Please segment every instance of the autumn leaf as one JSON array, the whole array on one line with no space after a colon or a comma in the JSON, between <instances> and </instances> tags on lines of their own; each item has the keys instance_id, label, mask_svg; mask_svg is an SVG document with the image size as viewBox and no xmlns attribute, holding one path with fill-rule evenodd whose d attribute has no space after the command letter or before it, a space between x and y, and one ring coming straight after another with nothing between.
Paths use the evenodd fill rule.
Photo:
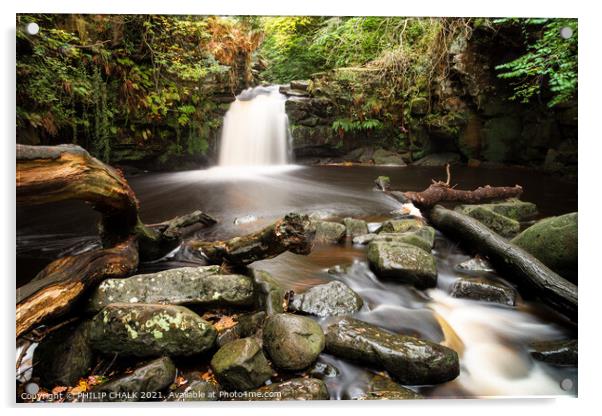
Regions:
<instances>
[{"instance_id":1,"label":"autumn leaf","mask_svg":"<svg viewBox=\"0 0 602 416\"><path fill-rule=\"evenodd\" d=\"M57 386L52 389L52 393L53 395L57 395L64 392L69 388L65 386Z\"/></svg>"}]
</instances>

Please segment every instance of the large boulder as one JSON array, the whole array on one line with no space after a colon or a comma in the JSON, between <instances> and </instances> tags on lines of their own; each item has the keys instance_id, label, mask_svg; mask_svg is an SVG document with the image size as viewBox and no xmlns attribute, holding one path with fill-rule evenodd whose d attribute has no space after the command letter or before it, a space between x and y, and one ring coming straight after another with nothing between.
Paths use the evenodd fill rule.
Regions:
<instances>
[{"instance_id":1,"label":"large boulder","mask_svg":"<svg viewBox=\"0 0 602 416\"><path fill-rule=\"evenodd\" d=\"M422 249L410 244L398 242L374 241L368 244L367 258L371 269L378 276L383 278L394 279L403 283L411 284L421 289L437 286L437 272L435 259L431 254Z\"/></svg>"},{"instance_id":2,"label":"large boulder","mask_svg":"<svg viewBox=\"0 0 602 416\"><path fill-rule=\"evenodd\" d=\"M289 304L290 310L323 317L329 316L344 315L352 314L360 310L363 305L363 300L359 295L346 285L339 281L333 281L329 283L315 286L301 294L295 294L293 299Z\"/></svg>"},{"instance_id":3,"label":"large boulder","mask_svg":"<svg viewBox=\"0 0 602 416\"><path fill-rule=\"evenodd\" d=\"M260 386L272 376L272 370L263 352L260 344L253 338L243 338L226 344L218 350L211 360L211 366L217 379L226 389L235 390L246 390L255 388Z\"/></svg>"},{"instance_id":4,"label":"large boulder","mask_svg":"<svg viewBox=\"0 0 602 416\"><path fill-rule=\"evenodd\" d=\"M577 277L578 259L578 222L577 213L571 213L560 216L547 218L540 221L525 230L513 239L512 243L522 248L537 258L550 268L564 277L575 281Z\"/></svg>"},{"instance_id":5,"label":"large boulder","mask_svg":"<svg viewBox=\"0 0 602 416\"><path fill-rule=\"evenodd\" d=\"M516 220L502 215L483 205L462 205L456 207L455 211L465 214L477 220L498 234L504 237L511 237L517 234L520 230L520 223Z\"/></svg>"},{"instance_id":6,"label":"large boulder","mask_svg":"<svg viewBox=\"0 0 602 416\"><path fill-rule=\"evenodd\" d=\"M321 243L338 243L344 238L346 233L346 229L344 225L335 222L325 221L315 221L316 228L315 241Z\"/></svg>"},{"instance_id":7,"label":"large boulder","mask_svg":"<svg viewBox=\"0 0 602 416\"><path fill-rule=\"evenodd\" d=\"M91 345L95 350L105 353L116 353L126 356L137 356L142 357L167 355L172 356L186 356L205 352L215 344L216 332L212 325L185 307L181 306L153 304L111 304L106 307L92 319L89 336Z\"/></svg>"},{"instance_id":8,"label":"large boulder","mask_svg":"<svg viewBox=\"0 0 602 416\"><path fill-rule=\"evenodd\" d=\"M404 166L406 165L403 160L401 155L395 152L380 148L375 150L372 156L375 165L398 166Z\"/></svg>"},{"instance_id":9,"label":"large boulder","mask_svg":"<svg viewBox=\"0 0 602 416\"><path fill-rule=\"evenodd\" d=\"M402 233L380 233L370 240L373 241L398 242L414 245L430 253L431 249L433 248L435 236L435 230L431 227L426 226L414 231L410 231Z\"/></svg>"},{"instance_id":10,"label":"large boulder","mask_svg":"<svg viewBox=\"0 0 602 416\"><path fill-rule=\"evenodd\" d=\"M530 202L526 202L515 198L511 198L504 201L486 204L481 204L482 207L488 208L497 213L506 217L519 221L524 221L532 218L537 215L538 211L536 205Z\"/></svg>"},{"instance_id":11,"label":"large boulder","mask_svg":"<svg viewBox=\"0 0 602 416\"><path fill-rule=\"evenodd\" d=\"M317 358L324 348L324 334L321 327L315 321L310 318L288 314L279 314L271 316L267 319L263 329L263 345L272 361L277 367L288 370L300 370L309 367Z\"/></svg>"},{"instance_id":12,"label":"large boulder","mask_svg":"<svg viewBox=\"0 0 602 416\"><path fill-rule=\"evenodd\" d=\"M80 378L87 374L93 364L93 352L88 342L89 322L87 321L80 324L67 325L51 333L41 341L34 351L33 360L35 364L33 368L33 377L39 377L41 386L52 388L56 386L66 386L75 385Z\"/></svg>"},{"instance_id":13,"label":"large boulder","mask_svg":"<svg viewBox=\"0 0 602 416\"><path fill-rule=\"evenodd\" d=\"M345 226L347 236L354 237L368 233L368 229L367 225L365 221L347 217L349 218L344 218L343 222Z\"/></svg>"},{"instance_id":14,"label":"large boulder","mask_svg":"<svg viewBox=\"0 0 602 416\"><path fill-rule=\"evenodd\" d=\"M418 230L424 226L424 225L420 220L412 218L404 218L406 219L389 220L385 221L379 229L379 233L401 233L410 231L414 231Z\"/></svg>"},{"instance_id":15,"label":"large boulder","mask_svg":"<svg viewBox=\"0 0 602 416\"><path fill-rule=\"evenodd\" d=\"M482 279L472 279L463 278L455 280L451 290L451 297L463 298L481 301L493 302L509 306L515 306L517 293L514 289L500 283Z\"/></svg>"},{"instance_id":16,"label":"large boulder","mask_svg":"<svg viewBox=\"0 0 602 416\"><path fill-rule=\"evenodd\" d=\"M452 380L459 375L459 360L456 352L444 346L409 336L393 334L373 325L354 319L346 317L339 319L328 327L326 333L326 351L339 357L384 368L401 383L410 385L437 384Z\"/></svg>"},{"instance_id":17,"label":"large boulder","mask_svg":"<svg viewBox=\"0 0 602 416\"><path fill-rule=\"evenodd\" d=\"M289 380L264 386L256 390L255 393L248 396L248 400L261 401L266 400L273 401L296 400L329 400L329 394L325 383L321 380L314 378L295 378Z\"/></svg>"},{"instance_id":18,"label":"large boulder","mask_svg":"<svg viewBox=\"0 0 602 416\"><path fill-rule=\"evenodd\" d=\"M252 269L253 281L254 281L255 291L257 293L256 304L257 308L265 311L268 315L280 313L284 313L284 309L283 305L285 292L283 287L266 271Z\"/></svg>"},{"instance_id":19,"label":"large boulder","mask_svg":"<svg viewBox=\"0 0 602 416\"><path fill-rule=\"evenodd\" d=\"M557 366L577 366L578 362L578 342L575 338L574 340L566 340L540 341L531 343L529 347L531 356L536 359L545 363Z\"/></svg>"},{"instance_id":20,"label":"large boulder","mask_svg":"<svg viewBox=\"0 0 602 416\"><path fill-rule=\"evenodd\" d=\"M147 401L153 398L151 393L160 391L166 389L174 380L176 376L176 368L170 358L166 357L161 357L143 366L138 368L131 373L106 383L94 388L91 392L89 401L115 401L124 402Z\"/></svg>"},{"instance_id":21,"label":"large boulder","mask_svg":"<svg viewBox=\"0 0 602 416\"><path fill-rule=\"evenodd\" d=\"M218 273L220 267L212 266L206 267L187 267L172 269L150 274L136 275L126 279L108 279L102 282L93 294L90 303L90 307L95 313L111 303L154 303L178 305L187 304L194 304L204 306L244 306L253 304L254 300L253 280L246 276L233 274L223 275Z\"/></svg>"}]
</instances>

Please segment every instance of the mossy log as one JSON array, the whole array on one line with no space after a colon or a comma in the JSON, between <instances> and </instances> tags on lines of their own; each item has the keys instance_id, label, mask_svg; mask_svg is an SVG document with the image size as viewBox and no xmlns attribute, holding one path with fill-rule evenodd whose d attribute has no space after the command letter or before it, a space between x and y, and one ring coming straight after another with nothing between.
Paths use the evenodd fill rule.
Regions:
<instances>
[{"instance_id":1,"label":"mossy log","mask_svg":"<svg viewBox=\"0 0 602 416\"><path fill-rule=\"evenodd\" d=\"M464 214L447 209L441 206L435 206L430 213L430 219L433 225L443 232L452 236L474 248L487 257L496 269L503 273L505 277L514 282L519 286L535 293L547 304L572 319L576 319L578 299L577 287L554 272L527 252L498 235L478 221Z\"/></svg>"},{"instance_id":2,"label":"mossy log","mask_svg":"<svg viewBox=\"0 0 602 416\"><path fill-rule=\"evenodd\" d=\"M68 256L57 259L40 272L33 281L17 289L16 322L16 333L18 337L49 319L59 317L70 309L72 303L90 288L95 286L106 278L117 278L130 276L138 267L138 251L136 237L131 237L125 241L111 248L95 250L74 256Z\"/></svg>"},{"instance_id":3,"label":"mossy log","mask_svg":"<svg viewBox=\"0 0 602 416\"><path fill-rule=\"evenodd\" d=\"M209 264L220 264L224 263L235 266L243 266L258 260L272 258L286 251L305 255L310 253L315 235L315 228L308 216L295 213L290 213L283 218L255 233L222 241L207 242L196 240L189 240L184 243L190 250L204 258Z\"/></svg>"}]
</instances>

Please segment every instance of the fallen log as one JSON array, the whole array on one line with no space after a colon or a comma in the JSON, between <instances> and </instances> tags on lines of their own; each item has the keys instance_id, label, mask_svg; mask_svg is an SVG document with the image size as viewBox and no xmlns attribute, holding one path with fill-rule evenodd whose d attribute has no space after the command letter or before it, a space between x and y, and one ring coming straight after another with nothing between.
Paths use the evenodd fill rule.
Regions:
<instances>
[{"instance_id":1,"label":"fallen log","mask_svg":"<svg viewBox=\"0 0 602 416\"><path fill-rule=\"evenodd\" d=\"M551 270L537 259L525 251L504 239L476 220L464 214L436 205L430 212L429 218L434 227L452 236L476 249L481 254L485 255L496 269L503 273L505 277L522 287L535 292L546 303L572 319L576 319L578 299L577 287Z\"/></svg>"},{"instance_id":2,"label":"fallen log","mask_svg":"<svg viewBox=\"0 0 602 416\"><path fill-rule=\"evenodd\" d=\"M451 177L449 163L446 166L447 179L445 182L432 180L432 184L425 190L418 192L409 191L405 192L392 191L388 193L402 203L406 203L410 202L419 207L424 208L431 207L442 202L458 202L474 204L491 200L498 199L516 198L520 196L523 190L521 186L517 185L510 187L492 187L488 185L474 190L459 190L450 185Z\"/></svg>"},{"instance_id":3,"label":"fallen log","mask_svg":"<svg viewBox=\"0 0 602 416\"><path fill-rule=\"evenodd\" d=\"M16 322L16 332L17 338L45 321L61 316L69 310L73 302L89 289L95 286L104 279L126 277L134 273L138 265L138 255L137 242L135 236L130 238L112 248L95 250L75 256L69 256L57 259L40 272L36 278L27 284L17 289Z\"/></svg>"},{"instance_id":4,"label":"fallen log","mask_svg":"<svg viewBox=\"0 0 602 416\"><path fill-rule=\"evenodd\" d=\"M246 265L255 261L272 258L286 251L306 255L310 253L315 235L315 227L311 222L308 216L295 213L290 213L283 218L255 233L222 241L207 242L198 240L185 241L184 245L194 253L204 258L211 264L220 264L224 263L236 266Z\"/></svg>"}]
</instances>

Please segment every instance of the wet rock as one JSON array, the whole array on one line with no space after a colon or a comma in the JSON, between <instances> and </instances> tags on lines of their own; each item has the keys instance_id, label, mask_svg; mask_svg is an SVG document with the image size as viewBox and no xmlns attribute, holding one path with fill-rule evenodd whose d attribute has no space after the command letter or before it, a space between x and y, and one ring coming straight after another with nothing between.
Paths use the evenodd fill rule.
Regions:
<instances>
[{"instance_id":1,"label":"wet rock","mask_svg":"<svg viewBox=\"0 0 602 416\"><path fill-rule=\"evenodd\" d=\"M492 302L510 306L514 306L516 302L516 291L512 288L497 282L489 281L481 279L466 279L462 278L455 281L450 292L452 297Z\"/></svg>"},{"instance_id":2,"label":"wet rock","mask_svg":"<svg viewBox=\"0 0 602 416\"><path fill-rule=\"evenodd\" d=\"M166 401L216 401L219 397L220 387L216 383L200 380L195 380L171 393Z\"/></svg>"},{"instance_id":3,"label":"wet rock","mask_svg":"<svg viewBox=\"0 0 602 416\"><path fill-rule=\"evenodd\" d=\"M326 351L339 357L381 367L385 369L401 383L410 385L437 384L452 380L459 375L459 360L456 352L446 347L431 342L408 336L393 334L373 325L347 317L339 319L328 327L326 334Z\"/></svg>"},{"instance_id":4,"label":"wet rock","mask_svg":"<svg viewBox=\"0 0 602 416\"><path fill-rule=\"evenodd\" d=\"M420 248L406 243L378 241L373 241L368 246L367 256L370 267L375 274L382 278L394 279L403 283L412 284L418 288L422 289L436 286L437 278L437 271L434 257L429 253Z\"/></svg>"},{"instance_id":5,"label":"wet rock","mask_svg":"<svg viewBox=\"0 0 602 416\"><path fill-rule=\"evenodd\" d=\"M267 314L263 311L260 312L241 315L238 319L236 325L221 332L218 335L216 344L220 347L237 339L249 337L255 335L262 326Z\"/></svg>"},{"instance_id":6,"label":"wet rock","mask_svg":"<svg viewBox=\"0 0 602 416\"><path fill-rule=\"evenodd\" d=\"M309 372L310 375L319 378L330 378L337 377L341 372L335 367L327 363L322 362L318 361Z\"/></svg>"},{"instance_id":7,"label":"wet rock","mask_svg":"<svg viewBox=\"0 0 602 416\"><path fill-rule=\"evenodd\" d=\"M368 387L368 391L354 398L357 400L404 400L423 399L424 397L410 389L409 389L398 384L389 378L381 375L375 375L370 382Z\"/></svg>"},{"instance_id":8,"label":"wet rock","mask_svg":"<svg viewBox=\"0 0 602 416\"><path fill-rule=\"evenodd\" d=\"M88 342L89 322L78 324L67 325L52 332L41 341L34 351L33 360L35 364L33 368L33 377L40 377L40 384L45 387L50 388L57 386L68 386L75 385L79 379L87 374L93 363L93 352Z\"/></svg>"},{"instance_id":9,"label":"wet rock","mask_svg":"<svg viewBox=\"0 0 602 416\"><path fill-rule=\"evenodd\" d=\"M272 370L266 358L258 341L253 338L243 338L229 343L220 348L211 360L211 366L217 379L226 389L233 390L248 390L260 386L272 376Z\"/></svg>"},{"instance_id":10,"label":"wet rock","mask_svg":"<svg viewBox=\"0 0 602 416\"><path fill-rule=\"evenodd\" d=\"M363 304L362 298L345 284L339 281L334 281L329 283L315 286L301 294L296 294L288 307L293 311L305 313L322 317L352 314L360 310Z\"/></svg>"},{"instance_id":11,"label":"wet rock","mask_svg":"<svg viewBox=\"0 0 602 416\"><path fill-rule=\"evenodd\" d=\"M557 340L555 341L545 341L535 342L530 345L530 352L533 357L534 358L545 363L558 366L577 366L578 360L578 340Z\"/></svg>"},{"instance_id":12,"label":"wet rock","mask_svg":"<svg viewBox=\"0 0 602 416\"><path fill-rule=\"evenodd\" d=\"M455 208L455 211L460 212L477 220L501 236L506 237L511 237L517 234L520 229L520 224L518 221L495 212L492 209L482 205L463 205Z\"/></svg>"},{"instance_id":13,"label":"wet rock","mask_svg":"<svg viewBox=\"0 0 602 416\"><path fill-rule=\"evenodd\" d=\"M300 370L308 367L313 363L324 348L324 335L320 326L313 320L309 318L290 314L278 314L269 317L266 321L263 331L263 344L264 348L268 353L272 361L277 367L288 370Z\"/></svg>"},{"instance_id":14,"label":"wet rock","mask_svg":"<svg viewBox=\"0 0 602 416\"><path fill-rule=\"evenodd\" d=\"M252 305L254 301L253 280L246 276L233 274L221 275L217 266L209 266L207 267L187 267L172 269L150 274L137 275L124 279L108 279L102 282L91 297L89 308L96 313L110 303L150 303L180 305L187 304L193 304L205 306L239 306Z\"/></svg>"},{"instance_id":15,"label":"wet rock","mask_svg":"<svg viewBox=\"0 0 602 416\"><path fill-rule=\"evenodd\" d=\"M346 229L344 225L335 222L323 221L316 221L316 228L315 241L322 243L338 243L345 237Z\"/></svg>"},{"instance_id":16,"label":"wet rock","mask_svg":"<svg viewBox=\"0 0 602 416\"><path fill-rule=\"evenodd\" d=\"M474 257L455 266L456 271L471 273L486 273L495 272L494 268L491 265L488 261L479 257Z\"/></svg>"},{"instance_id":17,"label":"wet rock","mask_svg":"<svg viewBox=\"0 0 602 416\"><path fill-rule=\"evenodd\" d=\"M176 368L170 358L166 357L161 357L137 369L130 374L108 382L97 387L92 390L94 399L88 401L117 401L121 402L126 401L145 401L149 399L146 395L149 393L160 391L166 388L174 381L176 374Z\"/></svg>"},{"instance_id":18,"label":"wet rock","mask_svg":"<svg viewBox=\"0 0 602 416\"><path fill-rule=\"evenodd\" d=\"M423 224L420 220L411 218L405 218L407 219L389 220L384 222L379 230L379 233L401 233L411 231L415 231L423 227Z\"/></svg>"},{"instance_id":19,"label":"wet rock","mask_svg":"<svg viewBox=\"0 0 602 416\"><path fill-rule=\"evenodd\" d=\"M254 281L255 289L257 296L257 308L265 311L268 315L280 313L284 312L283 304L285 291L282 287L268 272L259 270L251 269Z\"/></svg>"},{"instance_id":20,"label":"wet rock","mask_svg":"<svg viewBox=\"0 0 602 416\"><path fill-rule=\"evenodd\" d=\"M389 189L390 185L390 178L387 176L378 176L375 180L374 182L379 190L383 191L387 191Z\"/></svg>"},{"instance_id":21,"label":"wet rock","mask_svg":"<svg viewBox=\"0 0 602 416\"><path fill-rule=\"evenodd\" d=\"M384 149L380 148L380 149L375 150L372 157L375 165L402 166L406 165L402 158L401 154Z\"/></svg>"},{"instance_id":22,"label":"wet rock","mask_svg":"<svg viewBox=\"0 0 602 416\"><path fill-rule=\"evenodd\" d=\"M511 241L537 258L550 268L565 278L576 281L577 277L578 261L577 257L578 253L578 222L577 213L571 213L565 215L543 219L525 230Z\"/></svg>"},{"instance_id":23,"label":"wet rock","mask_svg":"<svg viewBox=\"0 0 602 416\"><path fill-rule=\"evenodd\" d=\"M369 233L367 234L359 235L353 238L353 244L365 245L374 240L374 238L378 235L373 233Z\"/></svg>"},{"instance_id":24,"label":"wet rock","mask_svg":"<svg viewBox=\"0 0 602 416\"><path fill-rule=\"evenodd\" d=\"M367 225L365 221L351 218L348 217L343 220L345 227L347 236L355 237L361 235L368 233L368 229Z\"/></svg>"},{"instance_id":25,"label":"wet rock","mask_svg":"<svg viewBox=\"0 0 602 416\"><path fill-rule=\"evenodd\" d=\"M141 357L166 355L175 356L186 356L201 353L211 348L214 344L216 337L216 332L212 325L185 307L181 306L152 304L111 304L106 307L93 318L90 329L90 343L95 350L105 353L118 353L125 356L137 356Z\"/></svg>"},{"instance_id":26,"label":"wet rock","mask_svg":"<svg viewBox=\"0 0 602 416\"><path fill-rule=\"evenodd\" d=\"M450 164L459 164L461 159L459 154L455 153L433 153L422 158L411 164L417 166L444 166L449 163Z\"/></svg>"},{"instance_id":27,"label":"wet rock","mask_svg":"<svg viewBox=\"0 0 602 416\"><path fill-rule=\"evenodd\" d=\"M429 254L434 244L435 230L431 227L425 226L415 231L411 231L403 233L380 233L374 237L371 241L397 242L411 244L424 250Z\"/></svg>"},{"instance_id":28,"label":"wet rock","mask_svg":"<svg viewBox=\"0 0 602 416\"><path fill-rule=\"evenodd\" d=\"M290 82L290 86L291 88L296 90L307 91L311 82L310 80L294 80Z\"/></svg>"},{"instance_id":29,"label":"wet rock","mask_svg":"<svg viewBox=\"0 0 602 416\"><path fill-rule=\"evenodd\" d=\"M325 383L321 380L314 378L295 378L289 380L264 386L255 391L259 393L263 393L259 396L254 395L248 399L250 400L260 401L265 400L273 401L294 400L329 400L329 394Z\"/></svg>"},{"instance_id":30,"label":"wet rock","mask_svg":"<svg viewBox=\"0 0 602 416\"><path fill-rule=\"evenodd\" d=\"M538 214L537 206L532 203L523 201L513 198L504 201L487 204L482 204L483 207L489 208L495 212L506 217L519 221L524 221L532 218Z\"/></svg>"}]
</instances>

